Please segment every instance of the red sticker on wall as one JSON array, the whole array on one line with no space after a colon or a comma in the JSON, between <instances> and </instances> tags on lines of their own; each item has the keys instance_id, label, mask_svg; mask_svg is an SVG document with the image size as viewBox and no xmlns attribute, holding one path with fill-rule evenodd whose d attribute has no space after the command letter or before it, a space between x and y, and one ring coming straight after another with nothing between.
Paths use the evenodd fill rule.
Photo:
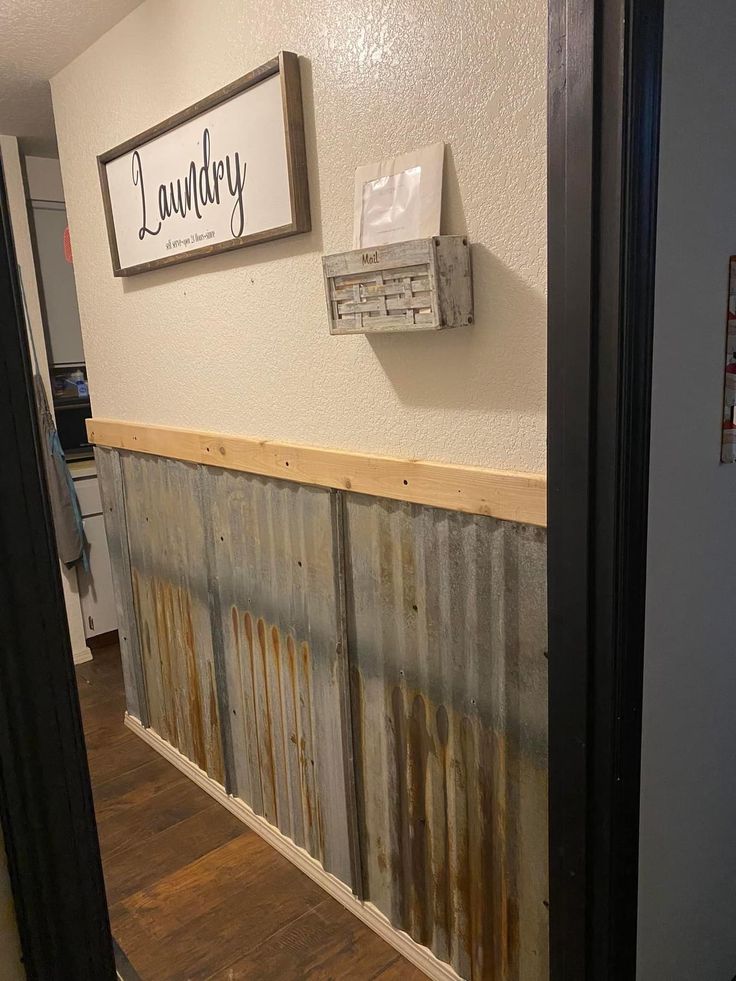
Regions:
<instances>
[{"instance_id":1,"label":"red sticker on wall","mask_svg":"<svg viewBox=\"0 0 736 981\"><path fill-rule=\"evenodd\" d=\"M71 264L73 261L69 227L67 226L64 231L63 236L63 243L64 255L67 262Z\"/></svg>"}]
</instances>

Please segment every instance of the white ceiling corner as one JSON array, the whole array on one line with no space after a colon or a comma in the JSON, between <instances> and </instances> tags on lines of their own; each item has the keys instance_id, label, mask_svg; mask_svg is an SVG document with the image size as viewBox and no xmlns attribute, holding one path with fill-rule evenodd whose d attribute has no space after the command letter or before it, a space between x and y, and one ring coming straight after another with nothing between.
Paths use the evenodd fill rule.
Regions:
<instances>
[{"instance_id":1,"label":"white ceiling corner","mask_svg":"<svg viewBox=\"0 0 736 981\"><path fill-rule=\"evenodd\" d=\"M49 79L139 5L142 0L0 0L0 133L18 137L26 153L53 156L57 151Z\"/></svg>"}]
</instances>

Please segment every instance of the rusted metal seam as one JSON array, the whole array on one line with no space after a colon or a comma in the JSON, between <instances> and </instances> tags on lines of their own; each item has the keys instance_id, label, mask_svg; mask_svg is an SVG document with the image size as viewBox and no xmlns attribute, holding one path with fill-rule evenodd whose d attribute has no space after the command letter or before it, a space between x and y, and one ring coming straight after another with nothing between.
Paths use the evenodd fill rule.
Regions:
<instances>
[{"instance_id":1,"label":"rusted metal seam","mask_svg":"<svg viewBox=\"0 0 736 981\"><path fill-rule=\"evenodd\" d=\"M344 504L344 492L332 490L330 494L333 534L333 566L335 573L337 608L338 649L337 654L338 690L340 694L341 730L343 746L342 750L345 778L348 843L350 852L353 889L359 899L364 900L366 896L363 865L359 837L356 762L352 712L351 674L349 664L349 650L347 600L348 552L345 539Z\"/></svg>"},{"instance_id":2,"label":"rusted metal seam","mask_svg":"<svg viewBox=\"0 0 736 981\"><path fill-rule=\"evenodd\" d=\"M124 552L125 558L124 564L127 568L127 574L126 578L130 580L131 596L133 592L132 565L127 515L128 513L125 483L123 478L121 462L121 454L119 450L113 448L113 472L117 490L113 490L119 506L120 534L121 548ZM137 655L134 659L134 670L138 692L141 723L145 728L150 728L150 712L147 687L143 662L142 644L136 612L135 601L133 607L133 625L127 625L129 636L134 636Z\"/></svg>"},{"instance_id":3,"label":"rusted metal seam","mask_svg":"<svg viewBox=\"0 0 736 981\"><path fill-rule=\"evenodd\" d=\"M200 510L204 527L205 560L207 581L209 615L211 630L216 696L225 788L229 794L236 794L235 768L230 711L230 703L225 662L223 624L219 583L215 571L214 550L215 546L212 510L207 504L204 485L205 469L201 464L197 469L197 484Z\"/></svg>"},{"instance_id":4,"label":"rusted metal seam","mask_svg":"<svg viewBox=\"0 0 736 981\"><path fill-rule=\"evenodd\" d=\"M399 810L391 816L398 824L400 862L402 869L403 889L395 888L391 898L394 903L391 918L395 925L438 952L462 971L468 970L473 978L486 977L489 969L504 976L513 976L518 967L518 910L514 904L518 897L513 889L510 895L500 885L510 877L514 878L516 856L507 832L510 785L514 782L511 759L507 759L508 743L518 741L518 720L510 702L504 701L503 719L492 717L489 723L494 729L493 733L476 732L470 719L462 717L458 743L464 760L463 773L476 773L480 753L489 769L479 778L479 782L465 786L466 833L460 843L464 847L467 881L456 886L466 897L467 922L464 927L460 916L456 921L451 892L445 880L437 880L436 887L443 913L439 922L445 919L447 936L444 940L432 918L437 912L428 906L433 889L427 878L432 868L431 851L424 847L424 838L403 838L412 826L423 830L433 816L428 814L427 781L430 777L427 765L426 727L428 723L425 703L432 705L431 678L427 676L427 665L419 661L416 646L429 647L429 636L409 644L404 635L419 603L420 623L424 625L429 607L429 585L425 581L421 594L412 595L405 582L407 571L415 559L407 551L414 539L410 535L406 541L396 536L395 522L389 517L387 528L394 533L387 551L374 558L387 576L381 578L382 588L392 590L385 598L391 608L404 612L400 624L401 634L393 638L385 633L385 624L375 625L380 632L379 650L394 650L402 659L402 663L416 661L415 678L410 685L403 669L388 696L387 707L393 718L393 738L389 740L385 789L389 787L388 773L393 769L399 788ZM350 869L354 892L362 899L366 899L373 866L368 863L367 843L360 839L365 830L362 822L370 771L362 774L361 743L362 678L352 673L353 658L359 658L358 631L352 620L355 613L351 600L356 590L349 537L353 530L348 520L348 501L360 496L352 494L349 500L342 491L330 491L328 500L332 541L331 567L326 568L326 582L334 576L336 617L335 634L336 658L332 668L338 701L332 703L338 713L337 718L341 742L345 816L347 820L346 837L341 834L343 866ZM222 617L223 587L218 578L214 511L205 496L203 477L206 467L197 467L196 487L199 498L197 502L203 523L209 622L213 659L210 665L217 677L219 656L222 676L214 687L217 704L223 764L228 782L237 783L232 746L233 732L229 709L231 694L227 686L224 628ZM442 525L443 515L425 506L426 514L414 515L420 526L417 535L436 567L441 570L452 558L452 568L462 572L464 550L478 551L477 534L461 537L460 522L453 521L451 531L458 539L453 554L446 554L448 529ZM513 622L513 608L506 612L506 588L518 599L520 588L518 577L518 543L514 540L502 546L504 568L497 599L500 606L500 621L504 627L504 646L519 647L518 624ZM274 692L270 690L266 660L268 641L272 632L267 621L258 616L256 628L264 673L264 693L267 718L279 707L283 728L286 718L283 685L278 677ZM285 756L283 771L288 800L289 822L282 822L279 812L276 773L271 758L271 772L275 823L286 832L287 825L293 841L294 830L289 823L296 812L295 789L289 782L288 749L284 727L281 749ZM463 625L468 612L461 604L452 602L453 592L444 597L448 607L444 615L449 628L459 619L457 634L461 637L469 630L473 635L478 630L477 611L470 611L471 628ZM444 755L441 770L443 807L435 829L447 839L450 826L450 796L459 790L448 785L448 765ZM324 862L329 851L325 852L324 829L319 794L315 793L317 840L311 838L306 847ZM483 552L484 560L464 573L470 584L477 576L491 589L489 552ZM439 669L444 697L451 696L457 684L446 660L440 660ZM169 617L168 608L164 603L164 623L160 629L170 642L176 643L177 623L173 611ZM485 881L489 894L486 898L489 909L495 909L494 915L486 914L487 923L480 915L485 903L472 895L478 889L480 881ZM440 748L447 754L447 720L441 723L438 715L436 737ZM245 627L248 637L251 672L256 653L253 643L253 630L249 631L250 615L245 613ZM512 663L504 653L504 674L498 678L501 684L513 683ZM125 532L125 550L130 561L130 540L126 501L122 505ZM172 582L168 603L182 602L182 587ZM314 731L311 697L312 684L308 681L305 693L309 703L305 709ZM262 781L265 771L262 746L257 738L259 764L257 777ZM142 667L142 649L137 609L134 628L138 637L138 648ZM461 689L475 682L464 670L460 684ZM480 815L493 816L493 825L473 822ZM497 924L496 943L486 933L490 923ZM417 560L416 575L424 574L423 551ZM274 602L278 605L285 599L276 584ZM486 834L496 831L499 841L482 838L484 827ZM476 605L483 599L473 587L470 591ZM185 611L181 609L181 627L186 633ZM295 728L299 745L300 720L295 717ZM447 843L443 849L449 863L450 849ZM225 763L228 742L232 760ZM172 723L176 727L178 721L174 705ZM276 670L280 674L282 665L277 655ZM291 636L286 627L286 650ZM270 740L274 734L273 726L268 726ZM497 741L501 734L506 742L501 746ZM126 491L121 472L121 493ZM149 716L148 694L144 705ZM467 968L460 961L469 956ZM372 509L373 521L380 512ZM380 593L376 592L374 602L379 603ZM512 643L512 633L515 626L517 635ZM426 853L430 856L422 865L422 858ZM249 723L258 727L257 717ZM188 755L198 758L190 747ZM391 510L390 501L381 505ZM359 528L356 534L358 544L361 538ZM238 658L240 672L245 667ZM171 704L164 699L162 709ZM487 864L488 875L481 874ZM363 530L370 535L371 525ZM444 943L448 945L446 952L441 951ZM311 591L305 583L306 596ZM511 706L513 715L507 717ZM201 766L209 761L199 760ZM412 697L411 687L417 690ZM476 703L473 691L472 706ZM332 733L337 736L337 725ZM272 753L278 749L271 745Z\"/></svg>"}]
</instances>

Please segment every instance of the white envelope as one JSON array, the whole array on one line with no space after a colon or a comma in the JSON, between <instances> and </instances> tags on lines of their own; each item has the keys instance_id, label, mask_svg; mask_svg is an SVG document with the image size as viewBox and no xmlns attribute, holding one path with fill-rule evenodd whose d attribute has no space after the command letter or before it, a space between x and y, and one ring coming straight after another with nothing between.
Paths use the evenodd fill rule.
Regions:
<instances>
[{"instance_id":1,"label":"white envelope","mask_svg":"<svg viewBox=\"0 0 736 981\"><path fill-rule=\"evenodd\" d=\"M360 167L356 170L354 204L354 227L353 248L358 249L367 247L431 237L440 234L440 224L444 147L444 143L436 143L421 149Z\"/></svg>"}]
</instances>

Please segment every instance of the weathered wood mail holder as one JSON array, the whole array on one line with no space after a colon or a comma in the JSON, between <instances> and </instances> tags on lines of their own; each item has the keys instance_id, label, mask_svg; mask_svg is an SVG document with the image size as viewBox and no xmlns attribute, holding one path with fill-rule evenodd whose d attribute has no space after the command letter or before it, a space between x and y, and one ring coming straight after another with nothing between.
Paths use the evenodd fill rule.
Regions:
<instances>
[{"instance_id":1,"label":"weathered wood mail holder","mask_svg":"<svg viewBox=\"0 0 736 981\"><path fill-rule=\"evenodd\" d=\"M546 555L544 478L538 476L367 455L114 421L89 420L88 431L96 451L117 601L129 727L435 980L528 981L548 977Z\"/></svg>"},{"instance_id":2,"label":"weathered wood mail holder","mask_svg":"<svg viewBox=\"0 0 736 981\"><path fill-rule=\"evenodd\" d=\"M331 334L373 333L438 330L469 325L473 322L472 275L468 239L461 236L438 236L358 250L322 257L330 330Z\"/></svg>"}]
</instances>

